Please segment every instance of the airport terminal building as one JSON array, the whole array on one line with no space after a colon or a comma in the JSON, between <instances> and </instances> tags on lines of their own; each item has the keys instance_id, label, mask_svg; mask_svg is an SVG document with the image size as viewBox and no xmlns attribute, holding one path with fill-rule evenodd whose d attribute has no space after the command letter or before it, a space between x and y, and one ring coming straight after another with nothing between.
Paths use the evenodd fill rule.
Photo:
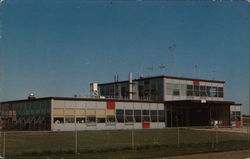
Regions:
<instances>
[{"instance_id":1,"label":"airport terminal building","mask_svg":"<svg viewBox=\"0 0 250 159\"><path fill-rule=\"evenodd\" d=\"M99 130L122 129L142 129L172 127L195 126L209 126L217 124L227 126L234 124L241 125L241 105L231 101L224 101L224 81L220 81L167 76L161 76L133 79L130 73L128 81L116 81L109 83L101 83L103 84L92 83L91 88L92 98L62 97L28 98L28 99L0 102L1 123L2 128L10 130L43 130L62 131L85 130Z\"/></svg>"}]
</instances>

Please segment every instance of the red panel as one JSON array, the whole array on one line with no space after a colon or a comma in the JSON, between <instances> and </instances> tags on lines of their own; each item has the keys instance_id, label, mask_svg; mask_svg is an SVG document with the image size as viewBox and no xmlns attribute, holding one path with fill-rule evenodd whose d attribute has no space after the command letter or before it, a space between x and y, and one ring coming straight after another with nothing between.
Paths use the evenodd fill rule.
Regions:
<instances>
[{"instance_id":1,"label":"red panel","mask_svg":"<svg viewBox=\"0 0 250 159\"><path fill-rule=\"evenodd\" d=\"M142 125L143 128L150 128L150 123L143 122Z\"/></svg>"},{"instance_id":2,"label":"red panel","mask_svg":"<svg viewBox=\"0 0 250 159\"><path fill-rule=\"evenodd\" d=\"M241 121L236 121L236 126L241 126Z\"/></svg>"},{"instance_id":3,"label":"red panel","mask_svg":"<svg viewBox=\"0 0 250 159\"><path fill-rule=\"evenodd\" d=\"M199 81L193 81L194 86L195 85L199 85Z\"/></svg>"},{"instance_id":4,"label":"red panel","mask_svg":"<svg viewBox=\"0 0 250 159\"><path fill-rule=\"evenodd\" d=\"M107 101L107 109L115 109L115 102L113 101Z\"/></svg>"}]
</instances>

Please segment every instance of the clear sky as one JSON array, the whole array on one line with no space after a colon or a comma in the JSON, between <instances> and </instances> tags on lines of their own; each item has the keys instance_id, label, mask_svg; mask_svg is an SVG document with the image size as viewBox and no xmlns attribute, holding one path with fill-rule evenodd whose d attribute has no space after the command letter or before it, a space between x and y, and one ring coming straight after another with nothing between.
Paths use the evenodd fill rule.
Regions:
<instances>
[{"instance_id":1,"label":"clear sky","mask_svg":"<svg viewBox=\"0 0 250 159\"><path fill-rule=\"evenodd\" d=\"M112 82L115 74L119 74L120 80L126 80L129 72L133 72L136 78L140 72L148 77L150 71L146 68L154 66L154 70L150 75L160 75L159 64L166 65L165 74L188 77L221 80L226 81L225 92L225 99L242 103L244 107L244 113L248 113L249 100L249 3L245 1L177 1L141 1L114 1L106 0L102 1L66 0L5 0L2 4L0 10L1 35L0 44L0 101L26 98L30 92L34 92L38 97L51 96L71 96L75 94L85 96L89 94L89 82ZM176 49L169 50L172 45Z\"/></svg>"}]
</instances>

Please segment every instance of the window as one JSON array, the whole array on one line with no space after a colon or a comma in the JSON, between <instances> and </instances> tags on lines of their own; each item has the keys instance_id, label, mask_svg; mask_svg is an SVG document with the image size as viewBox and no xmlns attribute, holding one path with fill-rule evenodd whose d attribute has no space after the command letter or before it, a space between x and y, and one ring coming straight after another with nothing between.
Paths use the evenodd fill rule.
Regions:
<instances>
[{"instance_id":1,"label":"window","mask_svg":"<svg viewBox=\"0 0 250 159\"><path fill-rule=\"evenodd\" d=\"M187 96L193 96L193 85L187 85Z\"/></svg>"},{"instance_id":2,"label":"window","mask_svg":"<svg viewBox=\"0 0 250 159\"><path fill-rule=\"evenodd\" d=\"M199 87L200 86L194 86L194 96L200 96Z\"/></svg>"},{"instance_id":3,"label":"window","mask_svg":"<svg viewBox=\"0 0 250 159\"><path fill-rule=\"evenodd\" d=\"M133 118L133 110L125 110L125 122L133 122L134 121Z\"/></svg>"},{"instance_id":4,"label":"window","mask_svg":"<svg viewBox=\"0 0 250 159\"><path fill-rule=\"evenodd\" d=\"M149 110L143 110L143 122L150 122Z\"/></svg>"},{"instance_id":5,"label":"window","mask_svg":"<svg viewBox=\"0 0 250 159\"><path fill-rule=\"evenodd\" d=\"M106 118L104 117L97 117L97 123L105 123L106 122Z\"/></svg>"},{"instance_id":6,"label":"window","mask_svg":"<svg viewBox=\"0 0 250 159\"><path fill-rule=\"evenodd\" d=\"M179 96L180 94L180 90L178 89L174 89L173 92L173 96Z\"/></svg>"},{"instance_id":7,"label":"window","mask_svg":"<svg viewBox=\"0 0 250 159\"><path fill-rule=\"evenodd\" d=\"M117 109L116 112L116 116L117 122L122 122L123 124L124 120L124 110L121 110Z\"/></svg>"},{"instance_id":8,"label":"window","mask_svg":"<svg viewBox=\"0 0 250 159\"><path fill-rule=\"evenodd\" d=\"M85 118L83 117L77 117L76 120L77 123L85 123Z\"/></svg>"},{"instance_id":9,"label":"window","mask_svg":"<svg viewBox=\"0 0 250 159\"><path fill-rule=\"evenodd\" d=\"M159 118L159 122L165 122L165 114L164 110L158 110Z\"/></svg>"},{"instance_id":10,"label":"window","mask_svg":"<svg viewBox=\"0 0 250 159\"><path fill-rule=\"evenodd\" d=\"M229 113L231 114L230 115L231 121L240 121L241 119L241 112L239 111L233 111Z\"/></svg>"},{"instance_id":11,"label":"window","mask_svg":"<svg viewBox=\"0 0 250 159\"><path fill-rule=\"evenodd\" d=\"M87 116L87 123L96 123L96 117L94 116Z\"/></svg>"},{"instance_id":12,"label":"window","mask_svg":"<svg viewBox=\"0 0 250 159\"><path fill-rule=\"evenodd\" d=\"M75 120L74 116L65 116L65 123L74 123L75 121Z\"/></svg>"},{"instance_id":13,"label":"window","mask_svg":"<svg viewBox=\"0 0 250 159\"><path fill-rule=\"evenodd\" d=\"M157 118L157 110L152 110L150 111L151 119L152 122L157 122L158 121Z\"/></svg>"},{"instance_id":14,"label":"window","mask_svg":"<svg viewBox=\"0 0 250 159\"><path fill-rule=\"evenodd\" d=\"M135 122L141 122L141 110L134 110L134 116Z\"/></svg>"},{"instance_id":15,"label":"window","mask_svg":"<svg viewBox=\"0 0 250 159\"><path fill-rule=\"evenodd\" d=\"M182 84L181 84L180 85L180 95L182 96L186 96L186 90L187 92L186 85Z\"/></svg>"},{"instance_id":16,"label":"window","mask_svg":"<svg viewBox=\"0 0 250 159\"><path fill-rule=\"evenodd\" d=\"M209 92L209 96L212 97L217 97L217 87L210 87Z\"/></svg>"},{"instance_id":17,"label":"window","mask_svg":"<svg viewBox=\"0 0 250 159\"><path fill-rule=\"evenodd\" d=\"M149 115L149 110L143 110L143 115Z\"/></svg>"},{"instance_id":18,"label":"window","mask_svg":"<svg viewBox=\"0 0 250 159\"><path fill-rule=\"evenodd\" d=\"M206 87L204 86L200 86L200 96L205 97L207 96Z\"/></svg>"},{"instance_id":19,"label":"window","mask_svg":"<svg viewBox=\"0 0 250 159\"><path fill-rule=\"evenodd\" d=\"M218 97L224 97L223 87L218 87Z\"/></svg>"},{"instance_id":20,"label":"window","mask_svg":"<svg viewBox=\"0 0 250 159\"><path fill-rule=\"evenodd\" d=\"M63 124L64 122L64 118L62 117L55 117L54 119L54 123L57 124Z\"/></svg>"},{"instance_id":21,"label":"window","mask_svg":"<svg viewBox=\"0 0 250 159\"><path fill-rule=\"evenodd\" d=\"M114 123L115 121L115 116L107 116L107 122L110 123Z\"/></svg>"},{"instance_id":22,"label":"window","mask_svg":"<svg viewBox=\"0 0 250 159\"><path fill-rule=\"evenodd\" d=\"M173 87L171 83L166 83L166 89L167 95L172 95L172 91Z\"/></svg>"}]
</instances>

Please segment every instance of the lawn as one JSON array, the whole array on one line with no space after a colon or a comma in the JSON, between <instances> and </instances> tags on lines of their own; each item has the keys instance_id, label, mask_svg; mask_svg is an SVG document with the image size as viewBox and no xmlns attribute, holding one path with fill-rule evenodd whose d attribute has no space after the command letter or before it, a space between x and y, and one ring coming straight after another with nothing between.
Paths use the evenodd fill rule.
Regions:
<instances>
[{"instance_id":1,"label":"lawn","mask_svg":"<svg viewBox=\"0 0 250 159\"><path fill-rule=\"evenodd\" d=\"M149 158L200 152L222 151L236 149L245 149L249 147L247 135L248 134L216 132L208 131L201 131L184 128L177 129L176 127L172 129L164 129L154 130L150 129L146 130L123 130L101 131L93 131L77 132L77 156L74 155L76 146L75 141L76 137L74 132L12 132L6 133L6 156L12 158L44 158L49 156L49 158L88 158ZM3 145L3 134L1 137L1 152Z\"/></svg>"}]
</instances>

